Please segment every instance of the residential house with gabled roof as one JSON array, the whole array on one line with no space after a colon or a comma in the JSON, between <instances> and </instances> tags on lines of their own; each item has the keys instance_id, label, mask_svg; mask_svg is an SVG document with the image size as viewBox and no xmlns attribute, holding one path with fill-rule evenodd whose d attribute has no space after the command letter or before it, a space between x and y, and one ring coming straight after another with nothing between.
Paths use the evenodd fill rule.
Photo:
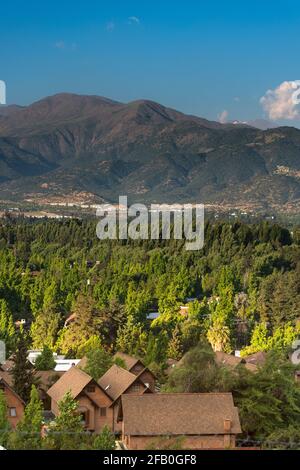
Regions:
<instances>
[{"instance_id":1,"label":"residential house with gabled roof","mask_svg":"<svg viewBox=\"0 0 300 470\"><path fill-rule=\"evenodd\" d=\"M133 374L139 377L147 387L153 392L155 392L155 386L156 378L154 374L146 367L140 359L134 357L122 352L118 352L114 355L114 359L121 359L124 363L127 370Z\"/></svg>"},{"instance_id":2,"label":"residential house with gabled roof","mask_svg":"<svg viewBox=\"0 0 300 470\"><path fill-rule=\"evenodd\" d=\"M58 404L68 391L70 392L73 398L77 400L78 404L78 412L81 414L87 430L99 433L106 424L112 429L113 417L113 407L111 407L113 400L103 388L93 378L77 367L73 366L66 372L62 376L47 392L51 399L51 410L56 417L59 413Z\"/></svg>"},{"instance_id":3,"label":"residential house with gabled roof","mask_svg":"<svg viewBox=\"0 0 300 470\"><path fill-rule=\"evenodd\" d=\"M105 392L109 395L113 402L112 406L113 412L113 421L112 428L114 432L121 432L121 425L118 421L118 414L120 401L122 394L136 394L138 395L146 393L152 393L151 389L142 381L139 375L136 375L114 364L98 381L98 383Z\"/></svg>"},{"instance_id":4,"label":"residential house with gabled roof","mask_svg":"<svg viewBox=\"0 0 300 470\"><path fill-rule=\"evenodd\" d=\"M237 408L234 405L232 393L168 393L164 394L123 395L120 403L118 420L122 422L122 441L129 450L137 450L146 449L153 445L155 447L161 439L182 439L182 448L187 449L224 449L235 448L236 436L242 432Z\"/></svg>"},{"instance_id":5,"label":"residential house with gabled roof","mask_svg":"<svg viewBox=\"0 0 300 470\"><path fill-rule=\"evenodd\" d=\"M241 364L244 365L245 368L251 372L255 372L257 371L257 367L254 363L248 362L247 362L245 358L219 351L215 351L215 357L217 364L223 366L228 367L233 369Z\"/></svg>"},{"instance_id":6,"label":"residential house with gabled roof","mask_svg":"<svg viewBox=\"0 0 300 470\"><path fill-rule=\"evenodd\" d=\"M25 403L19 395L14 391L12 382L12 378L9 372L0 371L0 388L4 393L6 400L8 411L8 420L13 429L14 429L22 417L24 412Z\"/></svg>"}]
</instances>

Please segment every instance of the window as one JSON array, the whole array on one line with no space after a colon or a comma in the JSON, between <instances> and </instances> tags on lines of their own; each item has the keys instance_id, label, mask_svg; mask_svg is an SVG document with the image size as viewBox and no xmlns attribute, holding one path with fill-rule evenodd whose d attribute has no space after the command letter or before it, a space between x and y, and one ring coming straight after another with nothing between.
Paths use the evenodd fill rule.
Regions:
<instances>
[{"instance_id":1,"label":"window","mask_svg":"<svg viewBox=\"0 0 300 470\"><path fill-rule=\"evenodd\" d=\"M106 415L106 408L104 407L100 407L100 415L101 417L105 417Z\"/></svg>"},{"instance_id":2,"label":"window","mask_svg":"<svg viewBox=\"0 0 300 470\"><path fill-rule=\"evenodd\" d=\"M16 409L15 407L11 407L10 409L9 407L9 416L11 417L15 417L17 416Z\"/></svg>"},{"instance_id":3,"label":"window","mask_svg":"<svg viewBox=\"0 0 300 470\"><path fill-rule=\"evenodd\" d=\"M132 391L135 392L139 392L140 390L140 385L138 384L134 384L132 388Z\"/></svg>"},{"instance_id":4,"label":"window","mask_svg":"<svg viewBox=\"0 0 300 470\"><path fill-rule=\"evenodd\" d=\"M95 386L94 385L91 385L87 386L87 392L92 393L96 392L95 391Z\"/></svg>"}]
</instances>

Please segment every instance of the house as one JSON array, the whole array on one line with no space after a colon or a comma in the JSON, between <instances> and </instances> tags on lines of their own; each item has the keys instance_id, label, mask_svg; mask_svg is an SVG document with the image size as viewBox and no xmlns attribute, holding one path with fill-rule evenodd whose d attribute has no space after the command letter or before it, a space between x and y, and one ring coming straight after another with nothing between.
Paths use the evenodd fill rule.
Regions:
<instances>
[{"instance_id":1,"label":"house","mask_svg":"<svg viewBox=\"0 0 300 470\"><path fill-rule=\"evenodd\" d=\"M141 360L122 352L118 352L114 355L114 359L121 359L124 363L127 370L133 374L139 377L141 381L145 384L148 389L153 392L155 391L155 386L156 378L154 374L146 367Z\"/></svg>"},{"instance_id":2,"label":"house","mask_svg":"<svg viewBox=\"0 0 300 470\"><path fill-rule=\"evenodd\" d=\"M59 358L54 358L56 364L54 370L57 372L64 372L68 371L71 367L78 365L78 364L80 361L80 359L68 359L57 357Z\"/></svg>"},{"instance_id":3,"label":"house","mask_svg":"<svg viewBox=\"0 0 300 470\"><path fill-rule=\"evenodd\" d=\"M259 352L243 357L247 364L252 364L256 366L260 366L264 365L265 362L267 357L267 353L263 351L259 351Z\"/></svg>"},{"instance_id":4,"label":"house","mask_svg":"<svg viewBox=\"0 0 300 470\"><path fill-rule=\"evenodd\" d=\"M78 404L78 413L81 415L87 430L99 433L106 424L112 429L113 417L113 408L111 407L113 400L103 388L90 376L78 367L73 366L68 371L64 373L58 381L49 389L47 393L51 399L51 411L56 417L59 413L58 402L64 397L67 392L70 392L73 398L77 400Z\"/></svg>"},{"instance_id":5,"label":"house","mask_svg":"<svg viewBox=\"0 0 300 470\"><path fill-rule=\"evenodd\" d=\"M8 411L8 420L13 429L14 429L22 417L24 412L25 403L19 395L13 390L12 383L12 379L10 373L1 371L0 374L0 389L4 392L6 400Z\"/></svg>"},{"instance_id":6,"label":"house","mask_svg":"<svg viewBox=\"0 0 300 470\"><path fill-rule=\"evenodd\" d=\"M124 394L136 394L153 393L149 385L144 383L141 377L141 374L137 375L114 364L98 381L98 383L104 391L108 394L112 401L113 417L112 428L114 432L121 432L121 425L118 421L118 413L121 396ZM143 374L144 369L142 371Z\"/></svg>"},{"instance_id":7,"label":"house","mask_svg":"<svg viewBox=\"0 0 300 470\"><path fill-rule=\"evenodd\" d=\"M123 395L120 404L118 418L122 423L122 442L130 450L141 450L157 445L160 439L183 439L182 445L184 449L224 449L235 448L236 436L242 432L237 408L235 407L231 393L167 393L165 394Z\"/></svg>"},{"instance_id":8,"label":"house","mask_svg":"<svg viewBox=\"0 0 300 470\"><path fill-rule=\"evenodd\" d=\"M43 408L47 411L51 409L51 399L47 393L51 386L57 382L64 373L65 372L58 372L54 370L50 370L46 371L35 371L35 378L37 386L39 393L39 397L43 403Z\"/></svg>"},{"instance_id":9,"label":"house","mask_svg":"<svg viewBox=\"0 0 300 470\"><path fill-rule=\"evenodd\" d=\"M180 306L180 310L179 311L180 315L186 318L188 317L189 309L189 307L184 305L182 306Z\"/></svg>"},{"instance_id":10,"label":"house","mask_svg":"<svg viewBox=\"0 0 300 470\"><path fill-rule=\"evenodd\" d=\"M241 364L243 364L245 367L247 369L251 372L255 372L257 371L257 367L254 363L248 362L247 363L245 358L244 358L223 352L220 351L216 351L215 354L216 363L219 365L224 366L230 368L234 368Z\"/></svg>"}]
</instances>

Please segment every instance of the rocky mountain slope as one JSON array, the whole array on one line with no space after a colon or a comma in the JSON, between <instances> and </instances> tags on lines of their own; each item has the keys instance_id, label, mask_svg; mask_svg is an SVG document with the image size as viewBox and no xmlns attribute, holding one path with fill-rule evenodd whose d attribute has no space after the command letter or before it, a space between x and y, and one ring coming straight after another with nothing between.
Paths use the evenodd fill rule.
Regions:
<instances>
[{"instance_id":1,"label":"rocky mountain slope","mask_svg":"<svg viewBox=\"0 0 300 470\"><path fill-rule=\"evenodd\" d=\"M300 208L300 130L284 127L264 131L244 125L223 124L184 114L147 100L142 100L124 104L96 96L84 96L69 94L59 94L39 101L27 107L12 106L0 109L0 199L49 201L80 193L83 199L117 201L120 194L128 194L130 201L151 202L201 202L221 206L296 211Z\"/></svg>"}]
</instances>

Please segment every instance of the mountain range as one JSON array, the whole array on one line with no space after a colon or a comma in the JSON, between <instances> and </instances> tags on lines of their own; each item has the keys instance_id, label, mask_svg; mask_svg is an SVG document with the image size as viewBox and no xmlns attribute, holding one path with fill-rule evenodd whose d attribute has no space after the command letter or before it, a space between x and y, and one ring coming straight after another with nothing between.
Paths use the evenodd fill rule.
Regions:
<instances>
[{"instance_id":1,"label":"mountain range","mask_svg":"<svg viewBox=\"0 0 300 470\"><path fill-rule=\"evenodd\" d=\"M97 96L86 96L64 93L45 98L26 107L8 106L0 108L0 200L13 201L31 201L37 203L48 203L57 201L78 200L82 202L118 201L119 195L128 195L129 201L146 202L199 202L218 207L236 207L250 209L297 211L300 207L300 130L290 127L279 127L263 130L241 123L222 124L195 116L190 116L148 100L140 100L125 104Z\"/></svg>"}]
</instances>

